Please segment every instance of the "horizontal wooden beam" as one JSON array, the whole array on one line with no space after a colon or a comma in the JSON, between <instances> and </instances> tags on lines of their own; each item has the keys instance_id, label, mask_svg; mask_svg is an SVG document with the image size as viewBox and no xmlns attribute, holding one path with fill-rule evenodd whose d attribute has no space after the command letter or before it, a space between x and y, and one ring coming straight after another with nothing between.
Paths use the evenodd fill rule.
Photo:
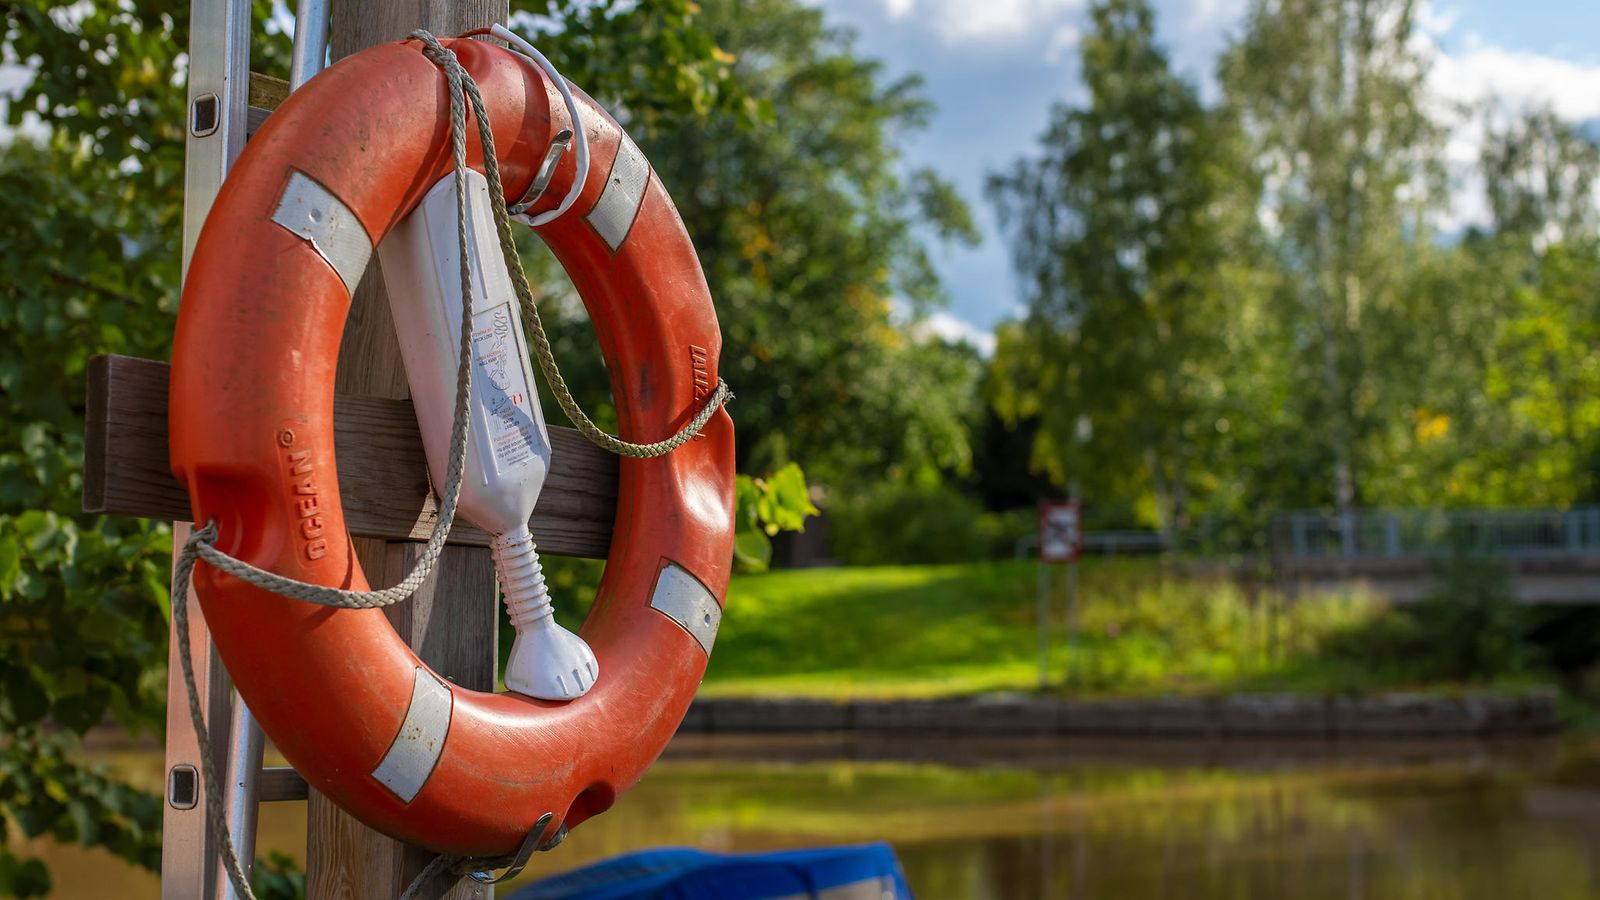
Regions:
<instances>
[{"instance_id":1,"label":"horizontal wooden beam","mask_svg":"<svg viewBox=\"0 0 1600 900\"><path fill-rule=\"evenodd\" d=\"M90 360L83 501L84 511L187 522L192 514L186 491L171 474L167 436L169 367L165 363L123 356L97 356ZM425 540L438 514L412 405L407 401L341 395L335 398L335 446L340 488L347 525L352 535L397 540ZM552 467L529 527L542 553L603 559L608 553L616 506L618 461L570 428L551 427ZM486 547L488 535L458 519L450 543Z\"/></svg>"},{"instance_id":2,"label":"horizontal wooden beam","mask_svg":"<svg viewBox=\"0 0 1600 900\"><path fill-rule=\"evenodd\" d=\"M256 72L249 72L248 105L268 111L275 109L286 100L291 91L290 83L283 79Z\"/></svg>"},{"instance_id":3,"label":"horizontal wooden beam","mask_svg":"<svg viewBox=\"0 0 1600 900\"><path fill-rule=\"evenodd\" d=\"M246 129L247 137L252 136L259 130L273 111L286 100L290 92L289 82L281 79L252 71L249 75L248 103Z\"/></svg>"}]
</instances>

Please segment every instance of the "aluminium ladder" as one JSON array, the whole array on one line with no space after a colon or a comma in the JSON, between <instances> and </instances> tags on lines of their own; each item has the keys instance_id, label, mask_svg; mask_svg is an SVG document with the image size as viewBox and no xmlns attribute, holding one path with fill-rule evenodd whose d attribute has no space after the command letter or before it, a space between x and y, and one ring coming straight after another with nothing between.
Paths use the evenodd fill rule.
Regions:
<instances>
[{"instance_id":1,"label":"aluminium ladder","mask_svg":"<svg viewBox=\"0 0 1600 900\"><path fill-rule=\"evenodd\" d=\"M174 633L169 653L162 865L162 900L239 900L220 862L220 848L213 845L206 823L207 804L222 804L230 836L247 875L253 867L258 801L304 797L303 784L291 771L273 771L273 786L288 790L261 791L264 735L245 704L238 698L214 649L193 589L188 596L171 600L190 604L191 648L201 705L213 736L215 759L202 760L188 707ZM183 226L183 266L185 277L201 227L231 165L242 150L252 119L248 103L251 0L193 0L191 5ZM321 69L327 52L327 0L298 0L290 87L292 91ZM223 798L207 797L199 768L203 764L222 772ZM186 523L174 523L174 552L183 546L192 527ZM225 735L215 724L225 719L230 723Z\"/></svg>"}]
</instances>

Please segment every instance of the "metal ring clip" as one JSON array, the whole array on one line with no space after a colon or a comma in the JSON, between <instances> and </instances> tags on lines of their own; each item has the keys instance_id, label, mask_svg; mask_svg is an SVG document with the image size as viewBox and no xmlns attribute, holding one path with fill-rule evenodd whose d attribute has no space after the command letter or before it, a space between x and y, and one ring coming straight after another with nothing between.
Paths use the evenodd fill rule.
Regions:
<instances>
[{"instance_id":1,"label":"metal ring clip","mask_svg":"<svg viewBox=\"0 0 1600 900\"><path fill-rule=\"evenodd\" d=\"M553 139L538 170L534 179L522 198L508 208L508 212L513 215L522 215L540 199L553 177L556 168L562 156L571 145L574 134L571 129L562 129Z\"/></svg>"},{"instance_id":2,"label":"metal ring clip","mask_svg":"<svg viewBox=\"0 0 1600 900\"><path fill-rule=\"evenodd\" d=\"M488 871L472 872L468 875L478 883L492 885L515 877L522 872L534 852L542 852L552 849L564 840L568 832L566 824L562 824L548 842L540 843L539 840L553 818L553 813L546 813L537 820L516 853L509 867L498 876L494 876Z\"/></svg>"}]
</instances>

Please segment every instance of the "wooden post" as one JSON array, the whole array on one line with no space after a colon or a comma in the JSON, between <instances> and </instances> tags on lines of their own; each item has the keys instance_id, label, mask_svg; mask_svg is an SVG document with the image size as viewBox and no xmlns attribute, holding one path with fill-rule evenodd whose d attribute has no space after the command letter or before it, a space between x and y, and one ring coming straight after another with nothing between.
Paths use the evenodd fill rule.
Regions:
<instances>
[{"instance_id":1,"label":"wooden post","mask_svg":"<svg viewBox=\"0 0 1600 900\"><path fill-rule=\"evenodd\" d=\"M410 600L387 611L397 630L430 666L459 685L478 690L493 690L496 679L496 591L490 553L482 548L449 547L432 577ZM427 851L395 842L360 824L314 791L309 801L307 890L310 899L397 897L432 856ZM331 57L336 60L375 44L400 39L419 26L444 37L508 19L508 0L335 0L331 5ZM409 393L376 255L354 297L341 348L336 389L344 393L401 398ZM396 582L416 558L420 544L357 539L355 551L374 586ZM467 880L446 893L434 885L424 896L460 899L493 897L493 889Z\"/></svg>"}]
</instances>

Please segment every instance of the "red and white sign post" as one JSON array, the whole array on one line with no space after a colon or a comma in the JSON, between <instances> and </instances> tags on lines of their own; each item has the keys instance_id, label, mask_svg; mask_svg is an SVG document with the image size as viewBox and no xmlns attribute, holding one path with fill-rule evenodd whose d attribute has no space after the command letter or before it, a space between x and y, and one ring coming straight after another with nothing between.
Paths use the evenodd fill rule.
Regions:
<instances>
[{"instance_id":1,"label":"red and white sign post","mask_svg":"<svg viewBox=\"0 0 1600 900\"><path fill-rule=\"evenodd\" d=\"M1039 514L1037 596L1039 686L1043 689L1049 687L1050 611L1050 568L1063 565L1067 571L1069 645L1076 642L1077 620L1077 564L1083 551L1083 534L1081 506L1077 499L1062 502L1048 502L1041 504Z\"/></svg>"},{"instance_id":2,"label":"red and white sign post","mask_svg":"<svg viewBox=\"0 0 1600 900\"><path fill-rule=\"evenodd\" d=\"M1064 502L1049 502L1041 505L1039 520L1039 549L1041 562L1052 563L1076 563L1081 555L1083 542L1080 504L1075 500Z\"/></svg>"}]
</instances>

